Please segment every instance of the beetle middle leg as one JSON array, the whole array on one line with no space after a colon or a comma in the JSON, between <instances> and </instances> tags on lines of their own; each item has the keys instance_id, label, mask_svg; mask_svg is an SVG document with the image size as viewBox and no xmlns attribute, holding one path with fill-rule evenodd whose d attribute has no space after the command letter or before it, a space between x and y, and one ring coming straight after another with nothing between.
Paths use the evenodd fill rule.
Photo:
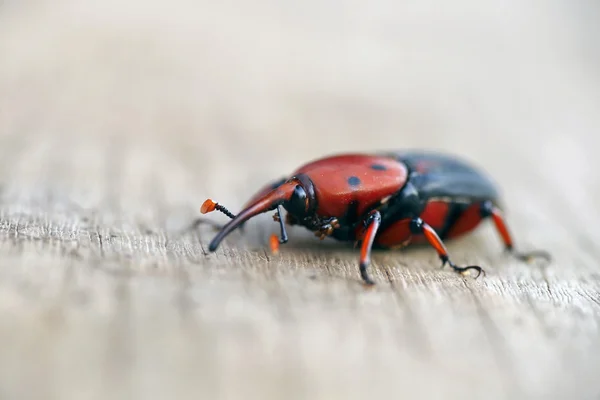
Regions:
<instances>
[{"instance_id":1,"label":"beetle middle leg","mask_svg":"<svg viewBox=\"0 0 600 400\"><path fill-rule=\"evenodd\" d=\"M548 252L541 250L526 252L517 252L514 247L511 235L508 229L504 218L499 208L493 205L491 201L487 201L481 204L481 212L482 218L492 218L494 224L504 243L506 251L507 251L519 260L528 262L537 258L545 259L547 262L551 262L551 257Z\"/></svg>"},{"instance_id":2,"label":"beetle middle leg","mask_svg":"<svg viewBox=\"0 0 600 400\"><path fill-rule=\"evenodd\" d=\"M429 243L437 252L442 262L442 268L447 264L455 271L462 274L470 270L474 270L478 271L477 279L481 274L485 275L485 271L480 267L475 265L464 267L459 267L450 260L447 250L443 242L432 227L427 224L420 218L415 218L410 221L410 229L413 234L423 234Z\"/></svg>"}]
</instances>

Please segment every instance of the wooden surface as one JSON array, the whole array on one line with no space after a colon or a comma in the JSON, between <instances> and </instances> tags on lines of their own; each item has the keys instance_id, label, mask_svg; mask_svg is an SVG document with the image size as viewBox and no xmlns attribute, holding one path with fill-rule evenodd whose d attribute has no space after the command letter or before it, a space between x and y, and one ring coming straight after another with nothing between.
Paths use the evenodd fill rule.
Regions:
<instances>
[{"instance_id":1,"label":"wooden surface","mask_svg":"<svg viewBox=\"0 0 600 400\"><path fill-rule=\"evenodd\" d=\"M441 2L436 7L387 1L338 3L333 1L261 2L109 1L100 2L30 1L0 3L0 399L242 399L483 398L598 399L600 395L600 254L599 177L600 35L595 2L507 1L496 7L468 1ZM523 264L502 255L499 238L487 223L474 236L447 244L456 263L478 263L487 269L487 277L476 281L440 269L435 253L429 248L375 253L372 273L379 285L371 291L360 286L356 250L294 228L277 258L265 251L269 234L278 230L267 214L250 223L245 236L233 232L214 255L205 252L214 232L207 226L194 232L184 231L207 196L237 210L259 185L289 172L309 159L336 152L411 147L433 148L457 153L484 167L503 188L510 226L521 249L550 249L556 261L548 267Z\"/></svg>"}]
</instances>

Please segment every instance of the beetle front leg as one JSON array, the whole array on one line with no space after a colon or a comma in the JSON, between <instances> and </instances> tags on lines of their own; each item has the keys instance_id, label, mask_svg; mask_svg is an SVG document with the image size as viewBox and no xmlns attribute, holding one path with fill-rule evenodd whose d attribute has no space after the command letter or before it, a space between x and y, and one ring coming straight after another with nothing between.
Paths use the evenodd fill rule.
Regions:
<instances>
[{"instance_id":1,"label":"beetle front leg","mask_svg":"<svg viewBox=\"0 0 600 400\"><path fill-rule=\"evenodd\" d=\"M381 223L381 215L379 211L374 210L369 213L364 222L366 230L363 238L360 257L360 263L359 265L361 277L367 285L374 285L374 283L369 276L367 272L367 269L370 263L370 259L371 251L374 241L376 235Z\"/></svg>"},{"instance_id":2,"label":"beetle front leg","mask_svg":"<svg viewBox=\"0 0 600 400\"><path fill-rule=\"evenodd\" d=\"M455 271L462 274L470 270L474 270L478 271L477 279L482 273L485 275L485 271L481 267L477 266L457 267L450 259L446 247L433 228L419 218L416 218L410 221L410 229L413 234L423 234L432 247L436 250L442 262L442 268L448 263L453 269Z\"/></svg>"},{"instance_id":3,"label":"beetle front leg","mask_svg":"<svg viewBox=\"0 0 600 400\"><path fill-rule=\"evenodd\" d=\"M515 250L512 239L504 219L500 210L493 205L491 201L487 201L481 204L481 214L483 218L492 218L494 224L504 243L506 251L507 251L519 260L529 262L536 258L541 258L549 262L551 261L551 257L548 252L539 250L522 253Z\"/></svg>"}]
</instances>

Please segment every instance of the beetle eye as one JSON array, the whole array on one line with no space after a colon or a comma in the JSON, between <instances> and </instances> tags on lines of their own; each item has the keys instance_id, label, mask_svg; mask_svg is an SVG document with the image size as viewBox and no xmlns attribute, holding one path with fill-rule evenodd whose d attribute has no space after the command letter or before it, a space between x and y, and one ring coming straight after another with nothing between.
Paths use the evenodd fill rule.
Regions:
<instances>
[{"instance_id":1,"label":"beetle eye","mask_svg":"<svg viewBox=\"0 0 600 400\"><path fill-rule=\"evenodd\" d=\"M294 190L291 197L287 203L285 208L291 213L298 216L304 215L306 211L307 207L307 198L306 193L302 186L297 185Z\"/></svg>"}]
</instances>

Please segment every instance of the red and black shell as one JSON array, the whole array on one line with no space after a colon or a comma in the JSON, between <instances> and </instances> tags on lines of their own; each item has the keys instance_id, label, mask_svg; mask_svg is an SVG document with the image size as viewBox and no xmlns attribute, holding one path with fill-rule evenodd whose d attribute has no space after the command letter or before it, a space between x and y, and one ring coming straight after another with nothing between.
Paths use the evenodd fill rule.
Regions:
<instances>
[{"instance_id":1,"label":"red and black shell","mask_svg":"<svg viewBox=\"0 0 600 400\"><path fill-rule=\"evenodd\" d=\"M441 239L458 237L476 228L482 218L480 210L483 203L489 201L496 205L500 196L493 182L481 172L465 161L452 156L437 153L416 151L364 155L360 154L338 155L311 162L297 169L292 175L310 183L314 191L314 201L308 213L309 221L300 219L296 222L314 230L321 222L335 217L341 226L330 235L339 240L355 241L360 234L364 217L373 209L379 210L382 217L381 225L374 244L379 247L398 247L408 242L421 242L422 236L413 236L405 220L418 217L435 229ZM293 215L295 210L288 209Z\"/></svg>"},{"instance_id":2,"label":"red and black shell","mask_svg":"<svg viewBox=\"0 0 600 400\"><path fill-rule=\"evenodd\" d=\"M437 252L443 265L448 264L457 272L462 273L470 270L483 271L479 266L459 267L450 260L443 241L463 235L475 229L482 220L491 217L504 242L505 248L521 260L529 260L533 257L551 258L545 251L515 253L511 236L503 218L496 186L485 174L467 162L451 155L422 151L404 151L368 154L345 154L332 156L310 162L297 169L291 176L272 183L259 191L236 216L208 198L200 209L203 213L218 209L232 218L210 243L209 250L214 252L225 236L254 216L267 211L277 209L276 219L280 221L281 239L270 240L273 247L288 240L281 214L281 207L287 209L286 223L306 227L322 238L329 236L342 241L361 241L360 273L365 283L372 284L367 272L372 247L394 248L417 242L428 242Z\"/></svg>"},{"instance_id":3,"label":"red and black shell","mask_svg":"<svg viewBox=\"0 0 600 400\"><path fill-rule=\"evenodd\" d=\"M364 220L368 213L376 209L381 213L381 225L374 242L374 246L392 248L423 240L421 235L411 233L408 221L419 217L437 231L441 239L457 237L474 229L482 219L481 206L484 202L498 203L498 193L495 186L488 177L465 161L449 155L420 151L405 151L367 154L344 154L331 156L310 162L300 167L289 176L266 186L250 199L240 217L239 225L252 216L281 204L288 212L288 222L314 230L318 230L332 220L337 221L336 228L329 235L335 239L345 241L356 241L361 237ZM231 230L226 228L213 242L212 249Z\"/></svg>"}]
</instances>

